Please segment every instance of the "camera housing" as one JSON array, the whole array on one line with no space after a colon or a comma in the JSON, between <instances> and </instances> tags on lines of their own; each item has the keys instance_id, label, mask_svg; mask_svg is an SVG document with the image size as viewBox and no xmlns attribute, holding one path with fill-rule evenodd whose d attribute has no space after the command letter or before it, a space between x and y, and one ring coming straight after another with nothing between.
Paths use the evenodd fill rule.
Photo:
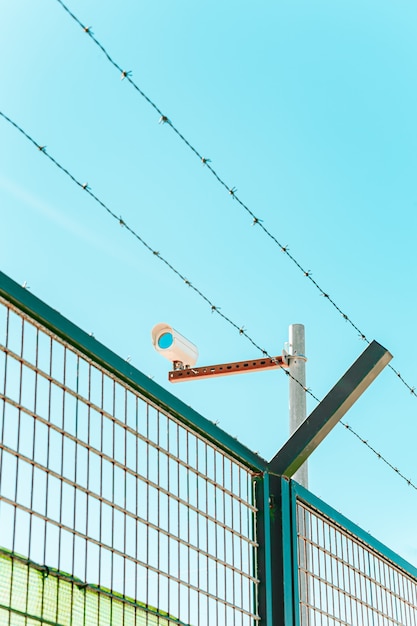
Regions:
<instances>
[{"instance_id":1,"label":"camera housing","mask_svg":"<svg viewBox=\"0 0 417 626\"><path fill-rule=\"evenodd\" d=\"M198 358L198 350L196 346L169 325L165 323L159 323L154 326L151 332L152 342L156 351L173 363L175 369L189 368L195 365Z\"/></svg>"}]
</instances>

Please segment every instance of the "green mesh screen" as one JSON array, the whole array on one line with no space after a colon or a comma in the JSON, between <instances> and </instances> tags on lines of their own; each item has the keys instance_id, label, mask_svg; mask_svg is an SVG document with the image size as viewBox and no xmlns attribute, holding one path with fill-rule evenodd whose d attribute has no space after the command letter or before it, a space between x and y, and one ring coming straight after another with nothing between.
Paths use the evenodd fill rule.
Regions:
<instances>
[{"instance_id":1,"label":"green mesh screen","mask_svg":"<svg viewBox=\"0 0 417 626\"><path fill-rule=\"evenodd\" d=\"M102 626L168 626L174 623L181 624L176 618L165 616L152 607L146 607L128 598L119 597L108 590L89 585L73 578L70 575L29 562L22 557L0 549L0 624L36 626L42 625L67 626L95 625Z\"/></svg>"}]
</instances>

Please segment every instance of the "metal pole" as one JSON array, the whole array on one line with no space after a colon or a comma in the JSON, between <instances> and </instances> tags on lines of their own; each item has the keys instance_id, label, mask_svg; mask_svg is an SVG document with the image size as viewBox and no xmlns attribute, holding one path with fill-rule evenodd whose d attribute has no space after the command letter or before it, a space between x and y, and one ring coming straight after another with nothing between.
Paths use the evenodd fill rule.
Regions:
<instances>
[{"instance_id":1,"label":"metal pole","mask_svg":"<svg viewBox=\"0 0 417 626\"><path fill-rule=\"evenodd\" d=\"M306 418L306 372L305 341L305 327L301 324L293 324L289 326L289 371L290 375L289 380L289 420L290 438ZM308 586L305 572L308 570L308 555L303 550L298 555L299 581L299 586L298 590L299 598L299 617L301 626L308 626L309 622L309 615L307 607L308 601ZM308 467L306 461L295 473L293 477L297 482L308 489ZM307 530L304 526L303 520L301 519L297 521L304 527L300 530L305 534Z\"/></svg>"},{"instance_id":2,"label":"metal pole","mask_svg":"<svg viewBox=\"0 0 417 626\"><path fill-rule=\"evenodd\" d=\"M303 324L292 324L289 328L289 348L288 352L289 366L289 411L290 437L306 419L306 372L305 341L305 328ZM294 475L294 479L300 484L308 489L308 469L306 461Z\"/></svg>"}]
</instances>

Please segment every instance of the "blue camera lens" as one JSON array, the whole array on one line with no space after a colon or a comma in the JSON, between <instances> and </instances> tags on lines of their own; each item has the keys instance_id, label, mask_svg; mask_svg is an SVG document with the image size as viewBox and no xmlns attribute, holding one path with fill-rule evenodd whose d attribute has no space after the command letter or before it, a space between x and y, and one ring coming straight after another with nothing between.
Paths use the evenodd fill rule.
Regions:
<instances>
[{"instance_id":1,"label":"blue camera lens","mask_svg":"<svg viewBox=\"0 0 417 626\"><path fill-rule=\"evenodd\" d=\"M167 349L172 346L173 342L173 337L172 333L168 332L161 335L158 340L158 344L159 348L163 349Z\"/></svg>"}]
</instances>

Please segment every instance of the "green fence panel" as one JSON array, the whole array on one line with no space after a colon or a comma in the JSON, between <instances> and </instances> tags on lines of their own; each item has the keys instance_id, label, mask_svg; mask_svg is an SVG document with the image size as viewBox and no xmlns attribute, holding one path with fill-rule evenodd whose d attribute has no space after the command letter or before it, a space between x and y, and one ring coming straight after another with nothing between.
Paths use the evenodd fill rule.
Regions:
<instances>
[{"instance_id":1,"label":"green fence panel","mask_svg":"<svg viewBox=\"0 0 417 626\"><path fill-rule=\"evenodd\" d=\"M296 625L303 626L417 626L417 570L388 548L302 487L293 482L294 536L296 540L294 576L298 582L299 600Z\"/></svg>"},{"instance_id":2,"label":"green fence panel","mask_svg":"<svg viewBox=\"0 0 417 626\"><path fill-rule=\"evenodd\" d=\"M0 604L11 619L0 623L20 623L21 619L67 624L66 611L86 623L115 624L172 624L252 626L258 622L257 508L253 493L253 478L264 470L265 461L184 404L34 296L0 273L0 546L10 553L23 555L27 563L14 557L12 583ZM33 594L21 594L18 581L26 576L33 588ZM67 580L55 572L67 572L80 583ZM159 617L155 623L155 614L143 607L156 607ZM41 593L43 609L36 608ZM132 598L134 606L122 598Z\"/></svg>"}]
</instances>

